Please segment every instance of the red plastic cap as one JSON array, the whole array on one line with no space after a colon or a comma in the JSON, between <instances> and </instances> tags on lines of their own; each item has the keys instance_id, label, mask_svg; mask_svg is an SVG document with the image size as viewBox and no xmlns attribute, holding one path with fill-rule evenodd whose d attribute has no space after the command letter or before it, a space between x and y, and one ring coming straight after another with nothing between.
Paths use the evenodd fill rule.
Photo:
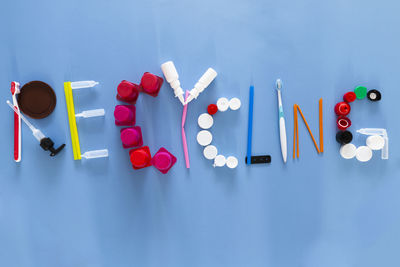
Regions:
<instances>
[{"instance_id":1,"label":"red plastic cap","mask_svg":"<svg viewBox=\"0 0 400 267\"><path fill-rule=\"evenodd\" d=\"M158 152L154 155L151 161L153 166L159 170L160 172L164 173L164 174L168 172L176 162L177 161L176 157L169 152L169 151L164 148L160 148Z\"/></svg>"},{"instance_id":2,"label":"red plastic cap","mask_svg":"<svg viewBox=\"0 0 400 267\"><path fill-rule=\"evenodd\" d=\"M353 92L348 92L344 94L343 99L345 102L349 103L355 101L356 97L356 94Z\"/></svg>"},{"instance_id":3,"label":"red plastic cap","mask_svg":"<svg viewBox=\"0 0 400 267\"><path fill-rule=\"evenodd\" d=\"M337 120L337 125L339 130L345 130L349 127L351 126L351 122L350 119L344 116L339 116Z\"/></svg>"},{"instance_id":4,"label":"red plastic cap","mask_svg":"<svg viewBox=\"0 0 400 267\"><path fill-rule=\"evenodd\" d=\"M345 102L341 102L336 104L334 110L335 108L335 113L339 116L345 116L349 114L351 110L351 108L349 104Z\"/></svg>"},{"instance_id":5,"label":"red plastic cap","mask_svg":"<svg viewBox=\"0 0 400 267\"><path fill-rule=\"evenodd\" d=\"M144 146L136 149L130 150L129 155L130 153L130 160L134 169L141 169L146 167L151 166L151 156L150 151L148 146Z\"/></svg>"},{"instance_id":6,"label":"red plastic cap","mask_svg":"<svg viewBox=\"0 0 400 267\"><path fill-rule=\"evenodd\" d=\"M209 106L208 104L207 111L210 115L213 115L217 113L218 109L218 108L216 104L210 104Z\"/></svg>"},{"instance_id":7,"label":"red plastic cap","mask_svg":"<svg viewBox=\"0 0 400 267\"><path fill-rule=\"evenodd\" d=\"M135 126L133 127L121 129L120 134L121 139L123 147L126 148L136 147L144 145L143 144L143 142L141 129L139 126Z\"/></svg>"},{"instance_id":8,"label":"red plastic cap","mask_svg":"<svg viewBox=\"0 0 400 267\"><path fill-rule=\"evenodd\" d=\"M158 94L162 85L163 81L164 80L160 77L155 75L148 72L147 72L142 76L140 86L142 87L143 91L144 92L154 97L156 97Z\"/></svg>"},{"instance_id":9,"label":"red plastic cap","mask_svg":"<svg viewBox=\"0 0 400 267\"><path fill-rule=\"evenodd\" d=\"M115 124L119 126L131 126L135 125L136 119L136 111L135 106L129 105L116 105L114 112Z\"/></svg>"},{"instance_id":10,"label":"red plastic cap","mask_svg":"<svg viewBox=\"0 0 400 267\"><path fill-rule=\"evenodd\" d=\"M124 80L118 85L117 90L117 98L118 100L130 103L134 103L136 102L139 95L140 87L139 85L135 84L125 80Z\"/></svg>"}]
</instances>

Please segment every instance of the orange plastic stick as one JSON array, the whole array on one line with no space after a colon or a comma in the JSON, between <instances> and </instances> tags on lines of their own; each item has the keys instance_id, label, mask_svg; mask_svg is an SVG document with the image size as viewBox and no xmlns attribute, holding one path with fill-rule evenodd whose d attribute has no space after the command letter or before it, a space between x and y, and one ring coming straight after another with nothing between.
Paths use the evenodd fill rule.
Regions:
<instances>
[{"instance_id":1,"label":"orange plastic stick","mask_svg":"<svg viewBox=\"0 0 400 267\"><path fill-rule=\"evenodd\" d=\"M294 117L294 127L293 144L293 159L295 159L296 147L296 138L297 134L296 136L297 122L297 112L296 103L293 107Z\"/></svg>"},{"instance_id":2,"label":"orange plastic stick","mask_svg":"<svg viewBox=\"0 0 400 267\"><path fill-rule=\"evenodd\" d=\"M304 116L300 107L298 106L297 105L298 111L300 112L300 116L301 115L306 126L313 141L318 153L320 153L319 147L318 146L313 135L307 122Z\"/></svg>"},{"instance_id":3,"label":"orange plastic stick","mask_svg":"<svg viewBox=\"0 0 400 267\"><path fill-rule=\"evenodd\" d=\"M322 153L324 151L323 136L323 100L322 97L319 101L319 126L320 144L320 152Z\"/></svg>"}]
</instances>

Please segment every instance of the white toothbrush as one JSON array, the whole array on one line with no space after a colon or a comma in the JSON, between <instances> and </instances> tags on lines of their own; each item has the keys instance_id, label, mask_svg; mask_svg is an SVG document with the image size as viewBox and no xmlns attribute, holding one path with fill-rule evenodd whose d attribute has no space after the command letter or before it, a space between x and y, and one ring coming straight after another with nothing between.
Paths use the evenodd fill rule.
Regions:
<instances>
[{"instance_id":1,"label":"white toothbrush","mask_svg":"<svg viewBox=\"0 0 400 267\"><path fill-rule=\"evenodd\" d=\"M276 81L276 85L278 94L279 117L280 136L280 140L282 155L284 163L286 163L287 159L287 142L286 131L284 114L283 109L281 94L282 83L281 79L277 79Z\"/></svg>"}]
</instances>

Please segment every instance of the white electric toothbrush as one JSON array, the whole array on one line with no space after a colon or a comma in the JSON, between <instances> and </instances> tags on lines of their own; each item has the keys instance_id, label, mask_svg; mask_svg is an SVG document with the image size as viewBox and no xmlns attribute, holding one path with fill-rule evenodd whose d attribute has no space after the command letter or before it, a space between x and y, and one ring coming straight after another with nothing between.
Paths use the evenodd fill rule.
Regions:
<instances>
[{"instance_id":1,"label":"white electric toothbrush","mask_svg":"<svg viewBox=\"0 0 400 267\"><path fill-rule=\"evenodd\" d=\"M276 81L276 85L278 94L279 117L280 136L280 140L282 155L284 163L286 163L287 159L287 140L285 122L284 114L283 109L281 94L282 83L281 79L277 79Z\"/></svg>"}]
</instances>

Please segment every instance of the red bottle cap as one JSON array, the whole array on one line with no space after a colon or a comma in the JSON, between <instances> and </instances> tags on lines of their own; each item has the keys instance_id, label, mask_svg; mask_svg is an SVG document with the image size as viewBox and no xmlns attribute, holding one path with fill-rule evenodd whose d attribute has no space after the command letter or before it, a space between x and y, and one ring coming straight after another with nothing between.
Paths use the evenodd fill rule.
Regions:
<instances>
[{"instance_id":1,"label":"red bottle cap","mask_svg":"<svg viewBox=\"0 0 400 267\"><path fill-rule=\"evenodd\" d=\"M118 85L117 89L118 95L117 93L117 98L118 100L130 103L134 103L136 102L139 95L140 87L139 85L135 84L125 80L124 80Z\"/></svg>"},{"instance_id":2,"label":"red bottle cap","mask_svg":"<svg viewBox=\"0 0 400 267\"><path fill-rule=\"evenodd\" d=\"M356 94L353 92L348 92L344 94L343 99L345 102L349 103L355 101L356 97Z\"/></svg>"},{"instance_id":3,"label":"red bottle cap","mask_svg":"<svg viewBox=\"0 0 400 267\"><path fill-rule=\"evenodd\" d=\"M208 104L207 111L210 115L213 115L217 113L218 109L217 105L213 104L210 104L209 106Z\"/></svg>"},{"instance_id":4,"label":"red bottle cap","mask_svg":"<svg viewBox=\"0 0 400 267\"><path fill-rule=\"evenodd\" d=\"M143 91L144 92L155 97L157 96L162 85L163 81L164 80L160 77L155 75L148 72L147 72L142 76L140 86L142 87Z\"/></svg>"},{"instance_id":5,"label":"red bottle cap","mask_svg":"<svg viewBox=\"0 0 400 267\"><path fill-rule=\"evenodd\" d=\"M130 160L134 169L139 169L151 166L151 156L149 148L146 146L140 148L134 149L129 152L130 156Z\"/></svg>"},{"instance_id":6,"label":"red bottle cap","mask_svg":"<svg viewBox=\"0 0 400 267\"><path fill-rule=\"evenodd\" d=\"M350 119L344 116L339 116L337 120L337 125L340 130L345 130L349 127L351 126L351 122Z\"/></svg>"},{"instance_id":7,"label":"red bottle cap","mask_svg":"<svg viewBox=\"0 0 400 267\"><path fill-rule=\"evenodd\" d=\"M349 104L345 102L340 102L335 105L335 113L339 116L345 116L349 114L351 110L351 108Z\"/></svg>"}]
</instances>

